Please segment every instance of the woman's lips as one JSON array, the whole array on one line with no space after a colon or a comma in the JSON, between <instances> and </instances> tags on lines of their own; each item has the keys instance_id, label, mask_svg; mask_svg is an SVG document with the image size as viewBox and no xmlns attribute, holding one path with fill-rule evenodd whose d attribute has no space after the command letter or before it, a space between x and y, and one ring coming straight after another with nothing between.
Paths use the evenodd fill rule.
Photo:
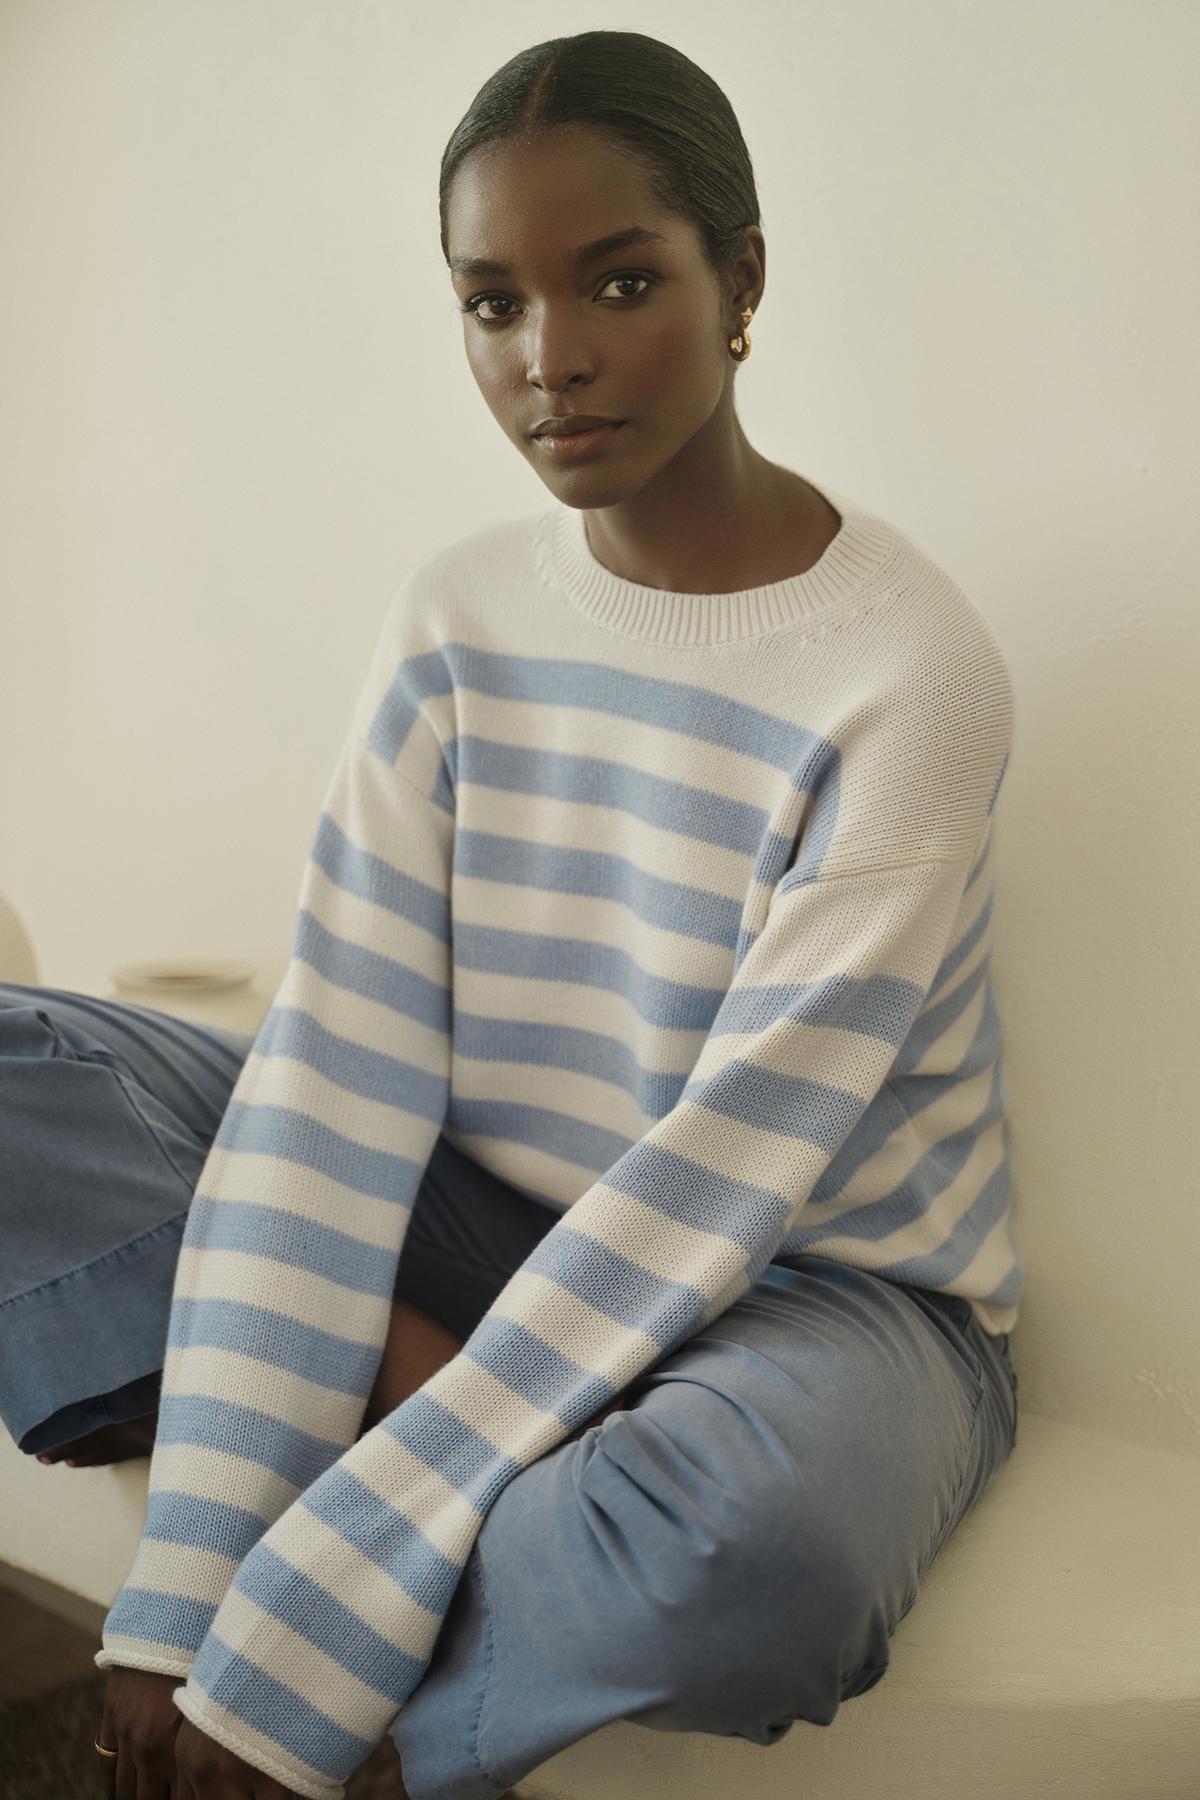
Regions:
<instances>
[{"instance_id":1,"label":"woman's lips","mask_svg":"<svg viewBox=\"0 0 1200 1800\"><path fill-rule=\"evenodd\" d=\"M567 435L557 435L548 432L537 435L533 441L558 460L567 461L579 461L604 452L625 421L593 427Z\"/></svg>"}]
</instances>

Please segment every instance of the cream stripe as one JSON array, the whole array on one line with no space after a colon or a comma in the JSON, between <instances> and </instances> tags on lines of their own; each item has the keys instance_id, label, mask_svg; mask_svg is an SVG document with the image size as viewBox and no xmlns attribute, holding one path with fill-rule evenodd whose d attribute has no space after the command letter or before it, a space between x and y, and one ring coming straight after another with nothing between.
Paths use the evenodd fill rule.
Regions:
<instances>
[{"instance_id":1,"label":"cream stripe","mask_svg":"<svg viewBox=\"0 0 1200 1800\"><path fill-rule=\"evenodd\" d=\"M328 1033L401 1062L434 1071L441 1070L445 1060L448 1034L437 1027L325 978L311 965L295 957L275 1004L286 1004L324 1023ZM437 986L449 988L449 968L441 965L433 977Z\"/></svg>"},{"instance_id":2,"label":"cream stripe","mask_svg":"<svg viewBox=\"0 0 1200 1800\"><path fill-rule=\"evenodd\" d=\"M330 933L397 965L398 971L407 968L435 983L445 980L444 964L449 951L446 940L394 910L339 885L320 865L310 860L305 873L304 905ZM411 874L428 886L430 871L421 861Z\"/></svg>"},{"instance_id":3,"label":"cream stripe","mask_svg":"<svg viewBox=\"0 0 1200 1800\"><path fill-rule=\"evenodd\" d=\"M988 1104L992 1077L990 1066L970 1081L953 1085L927 1116L922 1110L911 1116L896 1100L884 1115L892 1127L879 1147L852 1173L832 1200L813 1203L807 1222L829 1230L841 1218L899 1188L910 1179L916 1166L942 1138L976 1121ZM919 1220L904 1229L920 1235Z\"/></svg>"},{"instance_id":4,"label":"cream stripe","mask_svg":"<svg viewBox=\"0 0 1200 1800\"><path fill-rule=\"evenodd\" d=\"M197 1301L214 1298L263 1307L263 1263L272 1263L270 1310L357 1345L377 1346L384 1341L391 1319L392 1293L366 1294L292 1265L279 1265L266 1249L256 1252L207 1247L202 1250L182 1247L177 1262L175 1293Z\"/></svg>"},{"instance_id":5,"label":"cream stripe","mask_svg":"<svg viewBox=\"0 0 1200 1800\"><path fill-rule=\"evenodd\" d=\"M566 851L576 850L626 861L650 878L686 885L721 896L741 909L753 876L755 851L728 849L716 843L700 844L680 832L615 806L584 804L552 796L490 788L477 790L472 801L464 792L471 784L461 784L459 806L472 805L473 815L485 820L487 832L528 844ZM694 875L689 885L680 872L680 839L695 845ZM619 850L607 848L619 842Z\"/></svg>"},{"instance_id":6,"label":"cream stripe","mask_svg":"<svg viewBox=\"0 0 1200 1800\"><path fill-rule=\"evenodd\" d=\"M302 1421L303 1433L344 1446L355 1437L365 1400L304 1378L249 1356L202 1343L181 1348L171 1345L166 1352L162 1387L165 1395L199 1394L247 1406L281 1421Z\"/></svg>"},{"instance_id":7,"label":"cream stripe","mask_svg":"<svg viewBox=\"0 0 1200 1800\"><path fill-rule=\"evenodd\" d=\"M748 786L759 793L790 784L787 772L753 753L749 743L742 749L680 734L647 720L615 716L604 709L511 699L469 688L473 734L526 750L531 746L569 746L570 755L619 765L621 770L644 771L657 776L686 762L685 783L744 804ZM473 798L486 806L502 791L482 785ZM709 669L706 685L713 685L711 677L720 673Z\"/></svg>"},{"instance_id":8,"label":"cream stripe","mask_svg":"<svg viewBox=\"0 0 1200 1800\"><path fill-rule=\"evenodd\" d=\"M982 980L973 997L942 1033L931 1041L922 1057L910 1072L916 1075L953 1075L960 1066L979 1029L987 1002L988 983ZM956 989L948 989L946 997Z\"/></svg>"},{"instance_id":9,"label":"cream stripe","mask_svg":"<svg viewBox=\"0 0 1200 1800\"><path fill-rule=\"evenodd\" d=\"M344 1467L390 1507L415 1524L432 1545L452 1562L463 1563L483 1517L443 1474L415 1454L387 1430L375 1430L351 1446L343 1458Z\"/></svg>"},{"instance_id":10,"label":"cream stripe","mask_svg":"<svg viewBox=\"0 0 1200 1800\"><path fill-rule=\"evenodd\" d=\"M337 1693L337 1723L346 1730L371 1739L382 1707L392 1705L376 1688L360 1679L308 1638L266 1611L235 1586L230 1589L221 1622L243 1648L241 1652L275 1679L320 1707L322 1695ZM393 1604L400 1608L408 1598L400 1591L380 1593L387 1576L372 1563L375 1585L374 1602L368 1600L364 1611L342 1587L346 1566L337 1567L338 1590L332 1599L369 1619L386 1607L390 1624ZM422 1639L411 1655L424 1656L435 1622L433 1616L422 1611ZM400 1652L406 1648L389 1632L388 1638ZM256 1644L254 1633L266 1627Z\"/></svg>"},{"instance_id":11,"label":"cream stripe","mask_svg":"<svg viewBox=\"0 0 1200 1800\"><path fill-rule=\"evenodd\" d=\"M406 1229L410 1209L399 1202L361 1193L321 1172L262 1151L237 1151L214 1145L203 1168L197 1191L217 1205L230 1201L280 1206L284 1196L274 1190L285 1183L287 1211L297 1217L330 1225L369 1246L382 1249L397 1243Z\"/></svg>"},{"instance_id":12,"label":"cream stripe","mask_svg":"<svg viewBox=\"0 0 1200 1800\"><path fill-rule=\"evenodd\" d=\"M153 1448L150 1472L150 1491L170 1489L178 1493L193 1494L203 1498L218 1498L224 1504L264 1517L264 1526L284 1510L303 1489L257 1462L205 1446L159 1439Z\"/></svg>"},{"instance_id":13,"label":"cream stripe","mask_svg":"<svg viewBox=\"0 0 1200 1800\"><path fill-rule=\"evenodd\" d=\"M426 1138L435 1129L426 1114L408 1110L402 1102L406 1091L404 1071L395 1071L394 1099L389 1103L370 1099L347 1087L339 1086L301 1060L281 1054L262 1056L252 1051L238 1096L245 1104L271 1105L304 1114L357 1144L412 1157L426 1155ZM448 1057L445 1039L441 1039L438 1054L427 1071L434 1076L444 1076Z\"/></svg>"},{"instance_id":14,"label":"cream stripe","mask_svg":"<svg viewBox=\"0 0 1200 1800\"><path fill-rule=\"evenodd\" d=\"M157 1537L146 1537L141 1541L128 1581L130 1585L196 1602L216 1605L220 1601L238 1565L238 1559L224 1556L190 1543L181 1544ZM223 1503L226 1495L219 1495Z\"/></svg>"}]
</instances>

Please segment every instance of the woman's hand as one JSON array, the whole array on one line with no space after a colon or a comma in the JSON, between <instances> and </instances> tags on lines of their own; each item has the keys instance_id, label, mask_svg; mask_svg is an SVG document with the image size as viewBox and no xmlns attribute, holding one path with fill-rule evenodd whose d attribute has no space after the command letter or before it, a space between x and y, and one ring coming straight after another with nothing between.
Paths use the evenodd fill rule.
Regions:
<instances>
[{"instance_id":1,"label":"woman's hand","mask_svg":"<svg viewBox=\"0 0 1200 1800\"><path fill-rule=\"evenodd\" d=\"M299 1800L295 1792L242 1759L181 1716L181 1723L175 1743L175 1765L179 1796L192 1800ZM135 1800L144 1800L140 1789Z\"/></svg>"},{"instance_id":2,"label":"woman's hand","mask_svg":"<svg viewBox=\"0 0 1200 1800\"><path fill-rule=\"evenodd\" d=\"M117 1750L117 1757L104 1757L102 1774L107 1784L100 1790L116 1800L174 1800L175 1760L174 1739L185 1718L172 1699L173 1690L180 1685L181 1677L114 1665L109 1669L96 1741L103 1747Z\"/></svg>"},{"instance_id":3,"label":"woman's hand","mask_svg":"<svg viewBox=\"0 0 1200 1800\"><path fill-rule=\"evenodd\" d=\"M116 1666L109 1671L98 1741L104 1746L118 1748L118 1757L104 1761L109 1800L297 1800L294 1793L193 1725L174 1704L172 1694L183 1678ZM573 1441L627 1404L624 1391L569 1435L566 1441Z\"/></svg>"},{"instance_id":4,"label":"woman's hand","mask_svg":"<svg viewBox=\"0 0 1200 1800\"><path fill-rule=\"evenodd\" d=\"M105 1792L112 1800L243 1800L297 1800L294 1793L196 1728L174 1704L173 1692L185 1678L114 1665L109 1671L97 1740L102 1746L118 1749L117 1758L104 1758Z\"/></svg>"}]
</instances>

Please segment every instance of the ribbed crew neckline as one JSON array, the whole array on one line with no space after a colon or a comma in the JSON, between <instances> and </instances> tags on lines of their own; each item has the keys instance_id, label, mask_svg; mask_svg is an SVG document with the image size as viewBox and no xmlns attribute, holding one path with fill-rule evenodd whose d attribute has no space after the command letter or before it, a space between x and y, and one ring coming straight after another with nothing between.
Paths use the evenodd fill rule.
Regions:
<instances>
[{"instance_id":1,"label":"ribbed crew neckline","mask_svg":"<svg viewBox=\"0 0 1200 1800\"><path fill-rule=\"evenodd\" d=\"M596 559L588 543L584 511L558 502L547 515L552 561L562 592L577 608L602 626L628 637L681 646L711 646L753 638L789 626L832 607L858 593L896 551L899 535L894 527L834 491L811 484L841 516L842 526L814 565L804 572L772 583L725 593L702 594L653 588L617 576Z\"/></svg>"}]
</instances>

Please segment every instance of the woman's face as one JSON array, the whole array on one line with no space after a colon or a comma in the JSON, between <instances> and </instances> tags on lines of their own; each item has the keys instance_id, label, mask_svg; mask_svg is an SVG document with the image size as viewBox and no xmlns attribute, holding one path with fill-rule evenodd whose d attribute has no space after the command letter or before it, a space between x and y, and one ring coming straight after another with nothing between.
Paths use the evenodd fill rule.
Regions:
<instances>
[{"instance_id":1,"label":"woman's face","mask_svg":"<svg viewBox=\"0 0 1200 1800\"><path fill-rule=\"evenodd\" d=\"M463 315L464 344L472 373L494 417L551 490L576 507L602 507L629 498L678 455L714 414L730 383L730 296L723 295L692 224L654 201L644 171L585 127L561 125L530 144L494 143L468 155L453 181L447 215L451 278ZM618 429L597 434L585 459L561 461L532 435L542 419L580 413L625 421ZM581 247L635 226L658 235L573 261ZM504 273L463 266L471 259L502 265Z\"/></svg>"}]
</instances>

